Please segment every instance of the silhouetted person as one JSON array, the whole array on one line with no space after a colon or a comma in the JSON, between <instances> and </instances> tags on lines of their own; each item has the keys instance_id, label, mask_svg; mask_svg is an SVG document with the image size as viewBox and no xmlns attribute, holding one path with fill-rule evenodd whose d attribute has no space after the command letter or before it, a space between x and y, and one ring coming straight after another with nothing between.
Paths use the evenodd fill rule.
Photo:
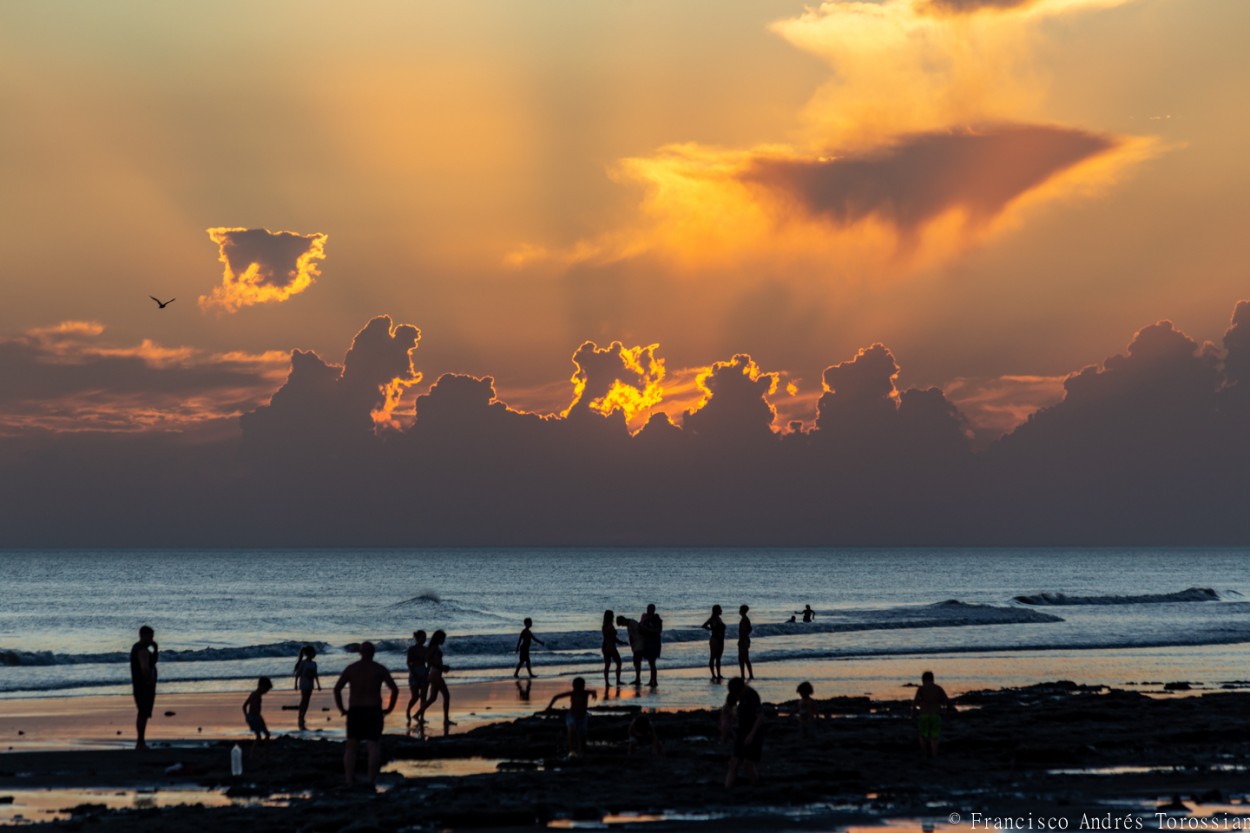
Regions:
<instances>
[{"instance_id":1,"label":"silhouetted person","mask_svg":"<svg viewBox=\"0 0 1250 833\"><path fill-rule=\"evenodd\" d=\"M365 742L368 753L369 784L374 784L381 764L381 739L385 715L392 713L398 698L398 688L387 668L374 661L375 646L366 640L359 647L361 659L347 667L342 673L334 688L335 702L341 713L347 717L346 728L347 739L344 754L344 768L347 785L354 783L358 746L361 741ZM382 707L381 688L384 684L391 691L387 707ZM348 707L344 708L342 694L343 687L350 687Z\"/></svg>"},{"instance_id":2,"label":"silhouetted person","mask_svg":"<svg viewBox=\"0 0 1250 833\"><path fill-rule=\"evenodd\" d=\"M925 671L922 675L922 683L916 693L912 707L916 720L921 751L931 757L937 757L941 730L941 714L943 710L953 711L954 707L943 688L935 684L933 671Z\"/></svg>"},{"instance_id":3,"label":"silhouetted person","mask_svg":"<svg viewBox=\"0 0 1250 833\"><path fill-rule=\"evenodd\" d=\"M724 648L726 626L721 617L723 612L720 605L714 605L709 619L701 626L710 631L709 644L709 669L712 681L717 682L723 679L721 671L721 664Z\"/></svg>"},{"instance_id":4,"label":"silhouetted person","mask_svg":"<svg viewBox=\"0 0 1250 833\"><path fill-rule=\"evenodd\" d=\"M407 649L406 662L409 674L408 681L410 692L410 700L406 709L406 724L411 724L413 717L412 712L414 705L424 705L428 694L429 680L429 667L427 663L426 632L422 630L418 630L413 633L414 644Z\"/></svg>"},{"instance_id":5,"label":"silhouetted person","mask_svg":"<svg viewBox=\"0 0 1250 833\"><path fill-rule=\"evenodd\" d=\"M443 675L451 669L444 664L442 647L446 639L446 633L440 629L431 636L426 655L429 672L429 697L422 706L418 715L418 720L422 719L428 707L438 700L441 694L443 700L444 726L456 725L449 718L450 700L450 695Z\"/></svg>"},{"instance_id":6,"label":"silhouetted person","mask_svg":"<svg viewBox=\"0 0 1250 833\"><path fill-rule=\"evenodd\" d=\"M763 735L762 730L763 720L761 699L758 694L740 677L729 681L726 707L736 707L737 718L733 738L733 750L729 763L725 785L727 789L733 787L740 767L745 766L748 778L753 785L758 783L758 765L762 756Z\"/></svg>"},{"instance_id":7,"label":"silhouetted person","mask_svg":"<svg viewBox=\"0 0 1250 833\"><path fill-rule=\"evenodd\" d=\"M130 665L133 695L137 710L136 727L137 739L135 749L140 750L147 750L145 739L147 722L152 716L156 691L157 676L158 646L154 639L154 631L150 626L144 625L139 629L139 641L133 644L130 654Z\"/></svg>"},{"instance_id":8,"label":"silhouetted person","mask_svg":"<svg viewBox=\"0 0 1250 833\"><path fill-rule=\"evenodd\" d=\"M643 658L643 642L641 629L638 621L619 615L616 620L616 624L626 628L628 641L632 652L632 660L635 672L635 678L631 684L637 686L641 684L641 666Z\"/></svg>"},{"instance_id":9,"label":"silhouetted person","mask_svg":"<svg viewBox=\"0 0 1250 833\"><path fill-rule=\"evenodd\" d=\"M298 727L300 731L306 730L306 716L314 687L321 691L315 648L310 645L302 648L294 670L294 687L300 691L300 700L298 710Z\"/></svg>"},{"instance_id":10,"label":"silhouetted person","mask_svg":"<svg viewBox=\"0 0 1250 833\"><path fill-rule=\"evenodd\" d=\"M809 604L807 604L801 613L802 617L802 622L806 623L810 623L813 621L815 613Z\"/></svg>"},{"instance_id":11,"label":"silhouetted person","mask_svg":"<svg viewBox=\"0 0 1250 833\"><path fill-rule=\"evenodd\" d=\"M646 612L639 621L643 647L643 655L649 664L650 674L649 687L653 688L657 687L657 670L656 663L661 654L663 622L657 612L654 604L648 604Z\"/></svg>"},{"instance_id":12,"label":"silhouetted person","mask_svg":"<svg viewBox=\"0 0 1250 833\"><path fill-rule=\"evenodd\" d=\"M738 648L740 676L753 680L753 670L750 658L751 636L753 629L751 621L748 616L749 606L744 604L740 608L740 620L738 630Z\"/></svg>"},{"instance_id":13,"label":"silhouetted person","mask_svg":"<svg viewBox=\"0 0 1250 833\"><path fill-rule=\"evenodd\" d=\"M617 646L629 644L619 639L614 622L615 617L612 610L605 610L603 617L602 632L602 644L601 648L604 659L604 672L605 690L609 685L609 673L610 667L615 661L616 686L619 690L621 682L622 661Z\"/></svg>"},{"instance_id":14,"label":"silhouetted person","mask_svg":"<svg viewBox=\"0 0 1250 833\"><path fill-rule=\"evenodd\" d=\"M813 698L814 688L810 682L804 681L797 686L796 692L800 697L798 705L798 715L802 734L806 736L810 734L813 725L817 716L817 705Z\"/></svg>"},{"instance_id":15,"label":"silhouetted person","mask_svg":"<svg viewBox=\"0 0 1250 833\"><path fill-rule=\"evenodd\" d=\"M653 723L648 715L640 713L633 720L628 729L628 754L632 755L643 746L649 746L653 754L658 757L664 756L664 747L659 739Z\"/></svg>"},{"instance_id":16,"label":"silhouetted person","mask_svg":"<svg viewBox=\"0 0 1250 833\"><path fill-rule=\"evenodd\" d=\"M532 641L542 645L546 644L533 635L531 630L533 622L531 618L525 618L524 627L519 636L515 651L518 655L518 662L513 676L518 677L520 669L524 666L530 677L535 676L530 665L530 648Z\"/></svg>"},{"instance_id":17,"label":"silhouetted person","mask_svg":"<svg viewBox=\"0 0 1250 833\"><path fill-rule=\"evenodd\" d=\"M242 708L246 722L249 728L255 735L249 754L249 759L254 759L257 754L257 748L262 739L268 741L271 736L262 714L263 696L273 688L273 684L269 677L259 677L257 688L246 698Z\"/></svg>"},{"instance_id":18,"label":"silhouetted person","mask_svg":"<svg viewBox=\"0 0 1250 833\"><path fill-rule=\"evenodd\" d=\"M572 689L554 696L551 700L546 711L551 713L557 701L566 698L570 700L569 711L565 719L568 735L569 757L575 757L584 754L588 723L588 703L590 698L598 699L595 690L586 690L584 677L575 677L572 682Z\"/></svg>"}]
</instances>

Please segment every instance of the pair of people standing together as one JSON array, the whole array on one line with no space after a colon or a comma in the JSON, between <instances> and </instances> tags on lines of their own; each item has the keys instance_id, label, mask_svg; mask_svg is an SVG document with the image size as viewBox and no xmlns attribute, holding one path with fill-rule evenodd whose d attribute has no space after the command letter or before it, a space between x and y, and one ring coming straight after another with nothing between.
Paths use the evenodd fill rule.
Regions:
<instances>
[{"instance_id":1,"label":"pair of people standing together","mask_svg":"<svg viewBox=\"0 0 1250 833\"><path fill-rule=\"evenodd\" d=\"M725 643L726 625L721 617L723 611L721 605L714 605L710 617L701 627L710 631L709 648L709 669L712 681L717 682L722 681L721 664ZM740 619L738 630L738 658L740 670L740 676L746 679L753 679L753 669L750 658L751 634L754 628L748 615L749 606L744 604L739 609Z\"/></svg>"},{"instance_id":2,"label":"pair of people standing together","mask_svg":"<svg viewBox=\"0 0 1250 833\"><path fill-rule=\"evenodd\" d=\"M602 629L605 686L609 686L609 673L611 666L615 663L616 687L621 687L621 659L618 646L628 645L631 649L635 675L632 685L641 685L641 669L643 660L647 661L650 671L649 687L655 688L657 684L657 661L661 655L663 622L654 604L649 604L643 616L637 621L621 615L617 617L612 610L604 610ZM619 640L616 626L626 627L628 641Z\"/></svg>"}]
</instances>

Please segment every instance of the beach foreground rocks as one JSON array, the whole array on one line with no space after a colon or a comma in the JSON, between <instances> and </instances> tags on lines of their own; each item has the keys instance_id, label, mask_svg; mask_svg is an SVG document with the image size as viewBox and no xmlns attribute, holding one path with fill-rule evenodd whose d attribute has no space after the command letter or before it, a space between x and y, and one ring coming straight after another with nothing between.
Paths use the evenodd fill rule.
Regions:
<instances>
[{"instance_id":1,"label":"beach foreground rocks","mask_svg":"<svg viewBox=\"0 0 1250 833\"><path fill-rule=\"evenodd\" d=\"M723 784L728 748L720 742L718 714L710 710L654 714L652 718L667 755L627 755L626 735L634 711L613 705L593 712L586 757L570 760L562 756L563 720L536 716L443 738L386 737L390 768L410 772L486 771L473 775L385 776L378 791L341 786L341 743L279 738L243 780L229 778L227 746L130 752L67 752L11 754L4 768L25 776L0 775L0 793L37 786L155 786L166 790L195 783L235 797L231 806L208 808L183 806L121 811L82 806L57 829L116 831L153 830L305 831L312 833L489 828L523 829L577 821L643 824L631 816L655 817L648 829L686 829L750 818L749 828L819 828L893 818L941 819L1024 812L1079 817L1111 808L1149 813L1170 797L1220 803L1250 787L1250 692L1221 692L1195 696L1151 697L1134 692L1056 682L1017 690L971 693L958 699L961 711L944 724L941 757L932 761L919 756L908 702L846 698L819 701L823 718L805 738L792 714L794 703L775 705L769 713L761 784L726 791Z\"/></svg>"}]
</instances>

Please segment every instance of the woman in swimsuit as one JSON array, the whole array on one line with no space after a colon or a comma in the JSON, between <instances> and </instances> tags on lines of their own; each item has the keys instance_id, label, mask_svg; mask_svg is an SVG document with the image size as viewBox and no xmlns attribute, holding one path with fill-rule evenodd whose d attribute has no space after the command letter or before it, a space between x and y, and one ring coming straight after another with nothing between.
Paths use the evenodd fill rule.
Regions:
<instances>
[{"instance_id":1,"label":"woman in swimsuit","mask_svg":"<svg viewBox=\"0 0 1250 833\"><path fill-rule=\"evenodd\" d=\"M714 605L710 617L701 627L710 631L709 648L710 652L709 665L712 682L718 682L723 680L721 669L721 660L723 655L726 626L721 617L722 609L720 605Z\"/></svg>"},{"instance_id":2,"label":"woman in swimsuit","mask_svg":"<svg viewBox=\"0 0 1250 833\"><path fill-rule=\"evenodd\" d=\"M301 651L294 670L295 686L300 692L300 701L298 709L298 727L300 731L306 730L306 716L314 687L321 689L317 665L315 661L316 651L313 646L307 645Z\"/></svg>"},{"instance_id":3,"label":"woman in swimsuit","mask_svg":"<svg viewBox=\"0 0 1250 833\"><path fill-rule=\"evenodd\" d=\"M616 677L616 686L619 690L621 684L621 670L622 662L617 645L627 645L628 643L619 639L615 624L615 613L611 610L605 610L603 617L602 630L602 644L601 648L604 659L604 672L605 688L609 686L609 671L611 664L615 661Z\"/></svg>"}]
</instances>

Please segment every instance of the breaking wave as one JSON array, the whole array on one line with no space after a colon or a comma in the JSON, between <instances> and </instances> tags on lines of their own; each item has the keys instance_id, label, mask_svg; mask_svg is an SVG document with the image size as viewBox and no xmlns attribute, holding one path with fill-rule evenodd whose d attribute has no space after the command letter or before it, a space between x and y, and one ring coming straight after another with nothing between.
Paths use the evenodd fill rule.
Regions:
<instances>
[{"instance_id":1,"label":"breaking wave","mask_svg":"<svg viewBox=\"0 0 1250 833\"><path fill-rule=\"evenodd\" d=\"M1181 602L1203 602L1220 601L1220 596L1214 589L1192 587L1179 592L1159 594L1087 596L1071 596L1061 593L1044 593L1015 596L1014 600L1022 604L1033 606L1117 605L1170 603Z\"/></svg>"},{"instance_id":2,"label":"breaking wave","mask_svg":"<svg viewBox=\"0 0 1250 833\"><path fill-rule=\"evenodd\" d=\"M323 653L330 647L324 642L285 641L258 645L184 650L164 649L160 652L160 663L233 661L274 657L289 657L293 660L305 645L311 645ZM45 651L25 651L9 649L0 649L0 666L40 666L127 663L129 656L127 652L111 652L64 654Z\"/></svg>"}]
</instances>

